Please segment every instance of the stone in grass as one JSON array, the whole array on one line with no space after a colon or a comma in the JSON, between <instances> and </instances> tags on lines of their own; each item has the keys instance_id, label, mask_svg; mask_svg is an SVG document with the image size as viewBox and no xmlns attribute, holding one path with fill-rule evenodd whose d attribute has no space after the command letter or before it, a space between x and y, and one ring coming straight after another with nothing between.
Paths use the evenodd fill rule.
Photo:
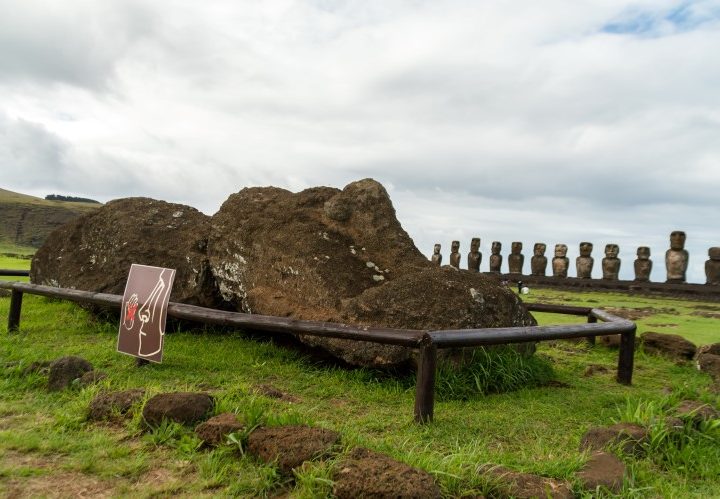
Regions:
<instances>
[{"instance_id":1,"label":"stone in grass","mask_svg":"<svg viewBox=\"0 0 720 499\"><path fill-rule=\"evenodd\" d=\"M681 418L687 419L688 418L692 420L695 424L699 424L702 421L706 421L719 418L720 414L716 409L709 405L698 401L690 400L683 400L675 410L675 413Z\"/></svg>"},{"instance_id":2,"label":"stone in grass","mask_svg":"<svg viewBox=\"0 0 720 499\"><path fill-rule=\"evenodd\" d=\"M643 350L647 353L657 354L666 356L676 360L689 360L694 357L697 349L695 345L681 336L674 334L667 334L652 332L646 332L641 335Z\"/></svg>"},{"instance_id":3,"label":"stone in grass","mask_svg":"<svg viewBox=\"0 0 720 499\"><path fill-rule=\"evenodd\" d=\"M362 497L373 498L409 498L420 499L441 497L441 491L430 474L422 470L411 467L404 463L396 461L385 455L363 448L355 448L336 468L333 475L334 487L333 492L335 497L339 499L346 499Z\"/></svg>"},{"instance_id":4,"label":"stone in grass","mask_svg":"<svg viewBox=\"0 0 720 499\"><path fill-rule=\"evenodd\" d=\"M720 384L720 355L718 355L707 352L708 353L702 353L697 356L697 368L701 371L706 373L718 384Z\"/></svg>"},{"instance_id":5,"label":"stone in grass","mask_svg":"<svg viewBox=\"0 0 720 499\"><path fill-rule=\"evenodd\" d=\"M621 491L625 473L625 464L614 455L603 451L599 451L592 454L589 460L579 473L577 473L577 477L586 490L594 491L600 488L605 488L617 494Z\"/></svg>"},{"instance_id":6,"label":"stone in grass","mask_svg":"<svg viewBox=\"0 0 720 499\"><path fill-rule=\"evenodd\" d=\"M298 467L304 462L329 454L340 439L339 434L330 430L302 425L289 425L274 427L262 427L257 429L250 434L247 447L248 453L267 463L273 463L285 474L290 474L293 468Z\"/></svg>"},{"instance_id":7,"label":"stone in grass","mask_svg":"<svg viewBox=\"0 0 720 499\"><path fill-rule=\"evenodd\" d=\"M67 356L54 360L49 367L48 390L53 391L63 390L71 385L73 381L81 377L85 373L93 370L91 363L82 358L74 356Z\"/></svg>"},{"instance_id":8,"label":"stone in grass","mask_svg":"<svg viewBox=\"0 0 720 499\"><path fill-rule=\"evenodd\" d=\"M590 428L583 436L580 443L580 450L600 451L605 449L610 446L619 446L623 453L630 455L637 455L643 453L643 444L647 442L648 438L647 430L641 426L630 423L619 423L611 426Z\"/></svg>"},{"instance_id":9,"label":"stone in grass","mask_svg":"<svg viewBox=\"0 0 720 499\"><path fill-rule=\"evenodd\" d=\"M698 348L697 351L698 356L701 354L710 354L720 356L720 343L713 343L715 344L704 345Z\"/></svg>"},{"instance_id":10,"label":"stone in grass","mask_svg":"<svg viewBox=\"0 0 720 499\"><path fill-rule=\"evenodd\" d=\"M206 419L211 412L214 406L213 398L208 393L184 392L171 392L157 395L148 400L143 410L143 417L147 425L152 426L160 425L163 419L182 424L193 424Z\"/></svg>"},{"instance_id":11,"label":"stone in grass","mask_svg":"<svg viewBox=\"0 0 720 499\"><path fill-rule=\"evenodd\" d=\"M92 420L105 420L112 419L117 416L130 416L132 407L144 398L145 390L136 388L117 392L107 392L101 393L94 398L90 403L88 419Z\"/></svg>"},{"instance_id":12,"label":"stone in grass","mask_svg":"<svg viewBox=\"0 0 720 499\"><path fill-rule=\"evenodd\" d=\"M223 444L228 434L242 430L244 426L238 419L236 414L232 413L224 413L211 418L195 427L195 433L206 445L213 446L217 446Z\"/></svg>"},{"instance_id":13,"label":"stone in grass","mask_svg":"<svg viewBox=\"0 0 720 499\"><path fill-rule=\"evenodd\" d=\"M498 491L504 497L511 497L519 499L542 498L565 499L570 499L574 497L570 487L567 483L541 476L526 473L516 472L501 466L481 466L478 470L479 473L490 476Z\"/></svg>"},{"instance_id":14,"label":"stone in grass","mask_svg":"<svg viewBox=\"0 0 720 499\"><path fill-rule=\"evenodd\" d=\"M79 379L79 383L81 387L86 387L92 385L101 381L108 378L107 374L101 371L94 370L84 373Z\"/></svg>"}]
</instances>

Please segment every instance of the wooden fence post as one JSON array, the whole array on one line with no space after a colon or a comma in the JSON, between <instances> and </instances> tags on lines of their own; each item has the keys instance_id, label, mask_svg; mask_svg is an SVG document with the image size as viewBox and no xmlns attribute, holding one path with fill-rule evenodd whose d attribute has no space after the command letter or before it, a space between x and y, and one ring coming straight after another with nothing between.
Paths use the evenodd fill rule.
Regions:
<instances>
[{"instance_id":1,"label":"wooden fence post","mask_svg":"<svg viewBox=\"0 0 720 499\"><path fill-rule=\"evenodd\" d=\"M437 346L433 344L429 344L420 348L416 383L415 414L415 421L422 424L433 421L435 380L437 359Z\"/></svg>"},{"instance_id":2,"label":"wooden fence post","mask_svg":"<svg viewBox=\"0 0 720 499\"><path fill-rule=\"evenodd\" d=\"M622 384L629 385L631 384L633 371L634 359L635 337L635 327L632 331L621 334L620 348L619 353L618 362L617 381Z\"/></svg>"},{"instance_id":3,"label":"wooden fence post","mask_svg":"<svg viewBox=\"0 0 720 499\"><path fill-rule=\"evenodd\" d=\"M11 293L10 307L9 311L8 322L8 332L16 331L19 329L20 319L22 304L23 293L19 291L13 289Z\"/></svg>"},{"instance_id":4,"label":"wooden fence post","mask_svg":"<svg viewBox=\"0 0 720 499\"><path fill-rule=\"evenodd\" d=\"M594 336L587 336L586 338L588 343L591 345L595 345L596 343L596 337ZM588 315L587 320L588 323L597 323L597 319L598 318L593 315Z\"/></svg>"}]
</instances>

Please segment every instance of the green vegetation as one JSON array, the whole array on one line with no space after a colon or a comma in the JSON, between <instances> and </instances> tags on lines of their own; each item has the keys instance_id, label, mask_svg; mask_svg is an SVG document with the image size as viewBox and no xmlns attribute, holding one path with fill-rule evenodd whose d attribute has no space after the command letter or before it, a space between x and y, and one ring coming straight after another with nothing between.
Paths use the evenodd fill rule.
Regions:
<instances>
[{"instance_id":1,"label":"green vegetation","mask_svg":"<svg viewBox=\"0 0 720 499\"><path fill-rule=\"evenodd\" d=\"M488 463L571 481L588 457L578 451L580 438L590 426L607 425L619 420L640 422L652 428L648 457L624 457L630 471L622 496L641 497L712 497L720 489L719 426L687 427L681 434L666 435L659 423L683 397L718 405L720 398L708 392L709 378L692 367L638 352L633 387L618 385L613 378L618 354L603 347L571 342L543 343L530 361L507 351L475 354L479 361L459 374L444 367L440 371L434 423L422 427L413 423L414 383L412 374L393 375L368 369L349 370L318 363L296 351L247 338L243 333L202 329L168 333L164 364L136 368L132 359L115 352L117 325L99 321L77 305L26 295L20 333L7 335L4 324L10 299L0 298L0 459L0 496L23 487L51 491L64 479L93 491L117 495L268 496L288 491L292 497L327 497L332 489L332 469L338 458L305 466L292 477L282 477L274 467L257 462L243 452L247 434L233 434L228 445L212 450L202 450L191 429L172 423L143 434L140 415L120 423L104 424L86 422L89 401L102 389L147 388L147 396L174 390L210 390L216 398L216 412L235 411L248 426L307 423L340 431L346 451L359 444L432 472L448 497L491 492L496 484L476 472L477 466ZM533 290L532 299L637 309L652 308L673 319L674 331L697 340L717 322L717 318L691 315L715 304L599 293L577 294ZM22 373L32 361L49 360L64 355L81 355L110 376L99 385L60 393L47 393L44 375ZM256 387L268 384L299 399L295 404L261 395ZM582 376L588 364L604 365L610 373ZM538 314L542 324L564 321L566 316ZM671 322L649 315L642 320Z\"/></svg>"},{"instance_id":2,"label":"green vegetation","mask_svg":"<svg viewBox=\"0 0 720 499\"><path fill-rule=\"evenodd\" d=\"M0 269L19 270L29 270L31 261L28 259L21 259L7 256L0 254ZM0 276L0 280L6 280L28 282L28 277L5 276Z\"/></svg>"}]
</instances>

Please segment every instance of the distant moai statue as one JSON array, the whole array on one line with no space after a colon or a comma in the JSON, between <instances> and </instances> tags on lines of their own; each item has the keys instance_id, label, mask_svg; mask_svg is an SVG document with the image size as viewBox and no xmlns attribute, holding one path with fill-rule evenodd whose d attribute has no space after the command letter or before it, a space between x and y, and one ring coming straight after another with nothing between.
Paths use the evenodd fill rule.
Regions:
<instances>
[{"instance_id":1,"label":"distant moai statue","mask_svg":"<svg viewBox=\"0 0 720 499\"><path fill-rule=\"evenodd\" d=\"M577 277L580 278L590 279L592 276L592 271L594 263L594 260L591 256L593 244L589 242L581 242L579 246L580 255L576 259L576 267Z\"/></svg>"},{"instance_id":2,"label":"distant moai statue","mask_svg":"<svg viewBox=\"0 0 720 499\"><path fill-rule=\"evenodd\" d=\"M637 247L637 258L634 263L635 281L644 282L648 282L650 279L653 263L650 259L650 248L646 246Z\"/></svg>"},{"instance_id":3,"label":"distant moai statue","mask_svg":"<svg viewBox=\"0 0 720 499\"><path fill-rule=\"evenodd\" d=\"M431 261L433 264L437 266L441 266L442 262L441 245L440 243L434 245L433 253L431 257Z\"/></svg>"},{"instance_id":4,"label":"distant moai statue","mask_svg":"<svg viewBox=\"0 0 720 499\"><path fill-rule=\"evenodd\" d=\"M567 276L569 265L569 258L566 257L568 248L566 244L555 244L554 256L555 255L552 261L553 276L562 278L566 278Z\"/></svg>"},{"instance_id":5,"label":"distant moai statue","mask_svg":"<svg viewBox=\"0 0 720 499\"><path fill-rule=\"evenodd\" d=\"M535 243L533 250L534 255L531 259L531 274L535 276L546 276L547 261L547 257L544 256L546 251L546 244L542 243Z\"/></svg>"},{"instance_id":6,"label":"distant moai statue","mask_svg":"<svg viewBox=\"0 0 720 499\"><path fill-rule=\"evenodd\" d=\"M475 272L479 272L480 266L482 259L482 254L479 250L481 241L480 238L472 238L470 246L470 251L467 256L468 264L468 270Z\"/></svg>"},{"instance_id":7,"label":"distant moai statue","mask_svg":"<svg viewBox=\"0 0 720 499\"><path fill-rule=\"evenodd\" d=\"M671 283L686 283L686 273L688 265L689 256L688 252L684 249L686 238L685 232L681 231L673 231L670 236L670 249L666 251L665 260L667 274L667 278L666 282Z\"/></svg>"},{"instance_id":8,"label":"distant moai statue","mask_svg":"<svg viewBox=\"0 0 720 499\"><path fill-rule=\"evenodd\" d=\"M502 246L501 242L497 241L493 241L491 247L491 254L489 260L490 272L499 273L501 272L501 267L503 258L501 254Z\"/></svg>"},{"instance_id":9,"label":"distant moai statue","mask_svg":"<svg viewBox=\"0 0 720 499\"><path fill-rule=\"evenodd\" d=\"M511 242L511 253L508 257L509 272L512 273L522 274L523 267L524 261L524 255L521 253L523 245L522 242Z\"/></svg>"},{"instance_id":10,"label":"distant moai statue","mask_svg":"<svg viewBox=\"0 0 720 499\"><path fill-rule=\"evenodd\" d=\"M460 242L458 241L452 241L451 246L451 250L449 260L449 264L455 268L459 269L460 265L461 256L459 252Z\"/></svg>"},{"instance_id":11,"label":"distant moai statue","mask_svg":"<svg viewBox=\"0 0 720 499\"><path fill-rule=\"evenodd\" d=\"M604 280L618 280L619 271L620 269L621 261L618 257L619 251L619 246L616 244L606 244L605 251L606 257L601 261Z\"/></svg>"},{"instance_id":12,"label":"distant moai statue","mask_svg":"<svg viewBox=\"0 0 720 499\"><path fill-rule=\"evenodd\" d=\"M708 251L709 259L705 262L706 284L720 286L720 247L711 247Z\"/></svg>"}]
</instances>

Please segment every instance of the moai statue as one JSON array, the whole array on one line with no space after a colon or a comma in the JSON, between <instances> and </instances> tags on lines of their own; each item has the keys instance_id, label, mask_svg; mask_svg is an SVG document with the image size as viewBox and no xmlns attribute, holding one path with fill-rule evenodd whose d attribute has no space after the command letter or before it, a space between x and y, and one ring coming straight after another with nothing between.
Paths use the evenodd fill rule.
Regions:
<instances>
[{"instance_id":1,"label":"moai statue","mask_svg":"<svg viewBox=\"0 0 720 499\"><path fill-rule=\"evenodd\" d=\"M590 279L592 276L592 271L594 263L594 259L590 256L593 248L593 244L589 242L581 242L579 247L580 255L576 259L576 267L577 277L580 278Z\"/></svg>"},{"instance_id":2,"label":"moai statue","mask_svg":"<svg viewBox=\"0 0 720 499\"><path fill-rule=\"evenodd\" d=\"M431 257L431 261L434 265L439 266L441 266L442 262L442 254L440 253L441 249L441 244L435 244L434 247L433 254Z\"/></svg>"},{"instance_id":3,"label":"moai statue","mask_svg":"<svg viewBox=\"0 0 720 499\"><path fill-rule=\"evenodd\" d=\"M670 236L670 249L666 251L665 257L665 261L667 273L667 278L666 282L671 283L685 283L689 257L688 253L684 248L686 237L685 231L673 231Z\"/></svg>"},{"instance_id":4,"label":"moai statue","mask_svg":"<svg viewBox=\"0 0 720 499\"><path fill-rule=\"evenodd\" d=\"M653 264L652 260L650 260L650 248L646 246L642 246L637 248L637 258L634 263L635 281L646 282L650 281L650 276Z\"/></svg>"},{"instance_id":5,"label":"moai statue","mask_svg":"<svg viewBox=\"0 0 720 499\"><path fill-rule=\"evenodd\" d=\"M619 246L616 244L606 244L605 251L606 257L601 261L604 280L618 280L619 271L620 269L621 261L618 257L619 251Z\"/></svg>"},{"instance_id":6,"label":"moai statue","mask_svg":"<svg viewBox=\"0 0 720 499\"><path fill-rule=\"evenodd\" d=\"M491 254L489 260L490 272L500 273L501 271L502 260L503 260L501 253L502 246L501 242L497 241L493 241L491 247Z\"/></svg>"},{"instance_id":7,"label":"moai statue","mask_svg":"<svg viewBox=\"0 0 720 499\"><path fill-rule=\"evenodd\" d=\"M555 246L554 257L552 263L553 276L562 278L566 278L567 276L569 265L569 259L566 257L568 248L566 244L556 244Z\"/></svg>"},{"instance_id":8,"label":"moai statue","mask_svg":"<svg viewBox=\"0 0 720 499\"><path fill-rule=\"evenodd\" d=\"M531 259L531 274L535 276L546 276L547 261L547 257L544 256L546 251L546 244L542 243L535 243L533 251L534 255Z\"/></svg>"},{"instance_id":9,"label":"moai statue","mask_svg":"<svg viewBox=\"0 0 720 499\"><path fill-rule=\"evenodd\" d=\"M460 265L461 256L459 252L460 242L458 241L452 241L451 246L451 251L450 255L449 260L450 265L458 269Z\"/></svg>"},{"instance_id":10,"label":"moai statue","mask_svg":"<svg viewBox=\"0 0 720 499\"><path fill-rule=\"evenodd\" d=\"M720 286L720 247L711 247L708 252L709 258L705 263L706 284L711 285Z\"/></svg>"},{"instance_id":11,"label":"moai statue","mask_svg":"<svg viewBox=\"0 0 720 499\"><path fill-rule=\"evenodd\" d=\"M522 242L511 242L511 253L508 257L509 272L512 273L522 274L523 267L524 261L524 255L521 253L522 249Z\"/></svg>"},{"instance_id":12,"label":"moai statue","mask_svg":"<svg viewBox=\"0 0 720 499\"><path fill-rule=\"evenodd\" d=\"M467 256L468 262L468 269L472 272L479 272L481 262L482 258L482 254L479 250L481 241L480 238L472 238L470 247L470 251Z\"/></svg>"}]
</instances>

